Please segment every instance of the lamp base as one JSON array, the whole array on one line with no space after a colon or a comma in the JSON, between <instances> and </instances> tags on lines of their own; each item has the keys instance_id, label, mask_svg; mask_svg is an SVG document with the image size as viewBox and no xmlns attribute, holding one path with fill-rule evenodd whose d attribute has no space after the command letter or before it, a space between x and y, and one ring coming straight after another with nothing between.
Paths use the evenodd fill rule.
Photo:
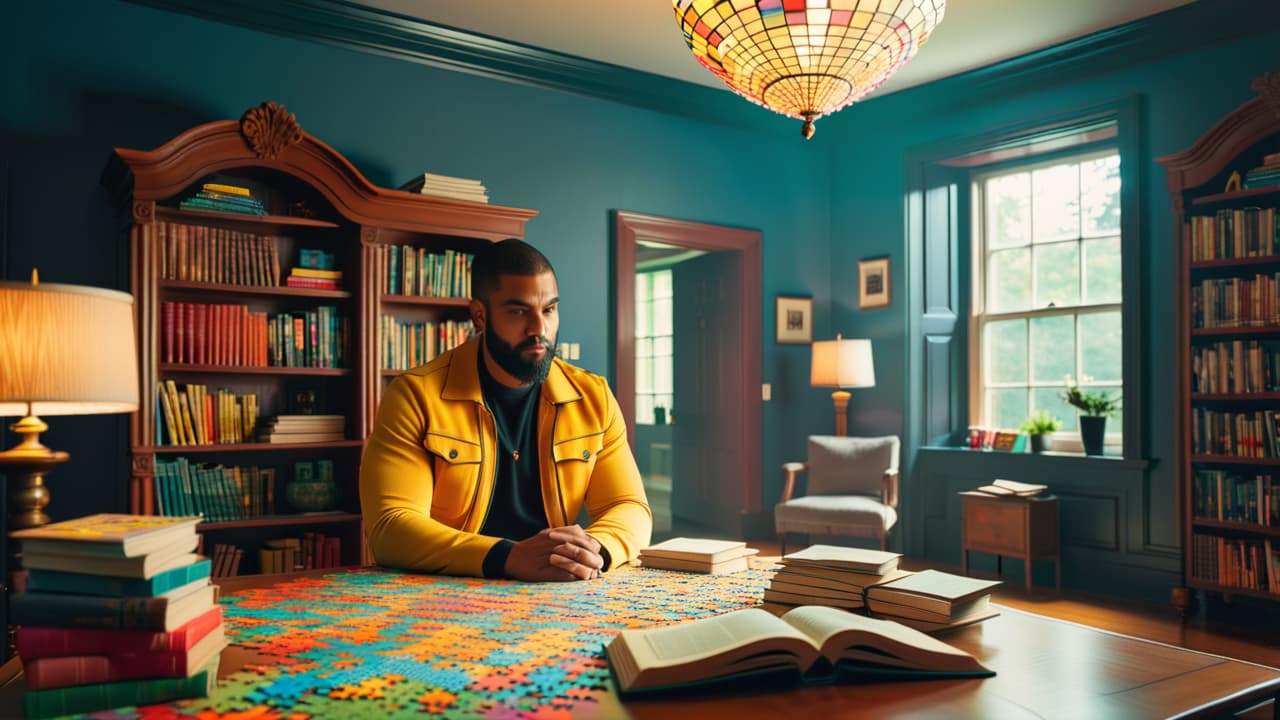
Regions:
<instances>
[{"instance_id":1,"label":"lamp base","mask_svg":"<svg viewBox=\"0 0 1280 720\"><path fill-rule=\"evenodd\" d=\"M57 465L69 460L69 453L46 450L45 454L17 453L11 450L0 453L0 474L7 476L9 487L9 530L18 530L46 524L51 520L43 511L50 501L50 494L44 483L44 476Z\"/></svg>"},{"instance_id":2,"label":"lamp base","mask_svg":"<svg viewBox=\"0 0 1280 720\"><path fill-rule=\"evenodd\" d=\"M851 397L851 393L843 390L838 390L832 393L835 415L836 436L842 437L847 436L847 409L849 401Z\"/></svg>"}]
</instances>

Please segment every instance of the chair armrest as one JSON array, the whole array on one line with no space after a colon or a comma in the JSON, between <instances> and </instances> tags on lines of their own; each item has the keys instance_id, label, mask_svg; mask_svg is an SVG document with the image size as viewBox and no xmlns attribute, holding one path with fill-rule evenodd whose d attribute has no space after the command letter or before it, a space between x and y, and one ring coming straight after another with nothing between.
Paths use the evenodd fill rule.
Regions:
<instances>
[{"instance_id":1,"label":"chair armrest","mask_svg":"<svg viewBox=\"0 0 1280 720\"><path fill-rule=\"evenodd\" d=\"M782 465L782 469L784 473L784 485L779 502L784 503L791 500L794 492L796 477L799 473L804 472L808 470L808 464L799 462L787 462Z\"/></svg>"},{"instance_id":2,"label":"chair armrest","mask_svg":"<svg viewBox=\"0 0 1280 720\"><path fill-rule=\"evenodd\" d=\"M899 472L896 468L892 468L885 471L882 479L881 500L883 504L896 509L898 502L898 484Z\"/></svg>"}]
</instances>

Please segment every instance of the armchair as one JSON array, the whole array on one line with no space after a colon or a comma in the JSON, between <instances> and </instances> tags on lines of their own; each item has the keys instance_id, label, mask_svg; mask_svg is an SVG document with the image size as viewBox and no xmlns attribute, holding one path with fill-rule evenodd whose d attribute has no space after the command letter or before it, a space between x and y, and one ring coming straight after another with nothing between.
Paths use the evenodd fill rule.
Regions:
<instances>
[{"instance_id":1,"label":"armchair","mask_svg":"<svg viewBox=\"0 0 1280 720\"><path fill-rule=\"evenodd\" d=\"M878 538L882 550L887 549L888 534L897 521L899 440L896 436L870 437L811 436L808 441L808 461L783 463L784 485L780 501L774 508L775 526L781 550L785 555L787 533L814 535L871 537ZM795 497L797 475L809 472L807 494Z\"/></svg>"}]
</instances>

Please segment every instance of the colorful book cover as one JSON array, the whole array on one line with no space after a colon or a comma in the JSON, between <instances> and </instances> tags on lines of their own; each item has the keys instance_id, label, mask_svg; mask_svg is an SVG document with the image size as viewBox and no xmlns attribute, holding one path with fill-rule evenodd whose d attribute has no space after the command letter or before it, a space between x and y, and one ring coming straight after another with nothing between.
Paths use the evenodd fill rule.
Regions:
<instances>
[{"instance_id":1,"label":"colorful book cover","mask_svg":"<svg viewBox=\"0 0 1280 720\"><path fill-rule=\"evenodd\" d=\"M198 562L159 573L151 578L128 578L34 569L28 571L27 591L119 597L154 597L210 576L211 562L206 558Z\"/></svg>"},{"instance_id":2,"label":"colorful book cover","mask_svg":"<svg viewBox=\"0 0 1280 720\"><path fill-rule=\"evenodd\" d=\"M186 536L193 536L200 517L169 517L103 513L12 532L10 536L22 541L23 552L68 555L84 555L117 558L138 557L165 547Z\"/></svg>"},{"instance_id":3,"label":"colorful book cover","mask_svg":"<svg viewBox=\"0 0 1280 720\"><path fill-rule=\"evenodd\" d=\"M102 655L80 655L23 659L23 674L27 690L43 690L96 683L116 682L152 678L179 678L193 676L215 655L228 645L223 628L220 623L188 649L174 652L151 652L110 656Z\"/></svg>"},{"instance_id":4,"label":"colorful book cover","mask_svg":"<svg viewBox=\"0 0 1280 720\"><path fill-rule=\"evenodd\" d=\"M133 631L29 626L18 628L15 634L16 651L24 660L75 655L100 655L114 658L151 653L175 653L187 651L222 623L223 612L221 606L215 605L173 631Z\"/></svg>"},{"instance_id":5,"label":"colorful book cover","mask_svg":"<svg viewBox=\"0 0 1280 720\"><path fill-rule=\"evenodd\" d=\"M68 627L111 630L172 631L214 606L214 588L205 578L176 589L171 594L152 597L113 597L37 592L14 593L10 600L10 622L20 626L53 627Z\"/></svg>"},{"instance_id":6,"label":"colorful book cover","mask_svg":"<svg viewBox=\"0 0 1280 720\"><path fill-rule=\"evenodd\" d=\"M214 657L191 678L153 678L107 683L100 683L44 690L30 690L23 694L24 715L30 720L82 713L125 706L145 706L187 698L207 697L216 685L219 655L215 653Z\"/></svg>"}]
</instances>

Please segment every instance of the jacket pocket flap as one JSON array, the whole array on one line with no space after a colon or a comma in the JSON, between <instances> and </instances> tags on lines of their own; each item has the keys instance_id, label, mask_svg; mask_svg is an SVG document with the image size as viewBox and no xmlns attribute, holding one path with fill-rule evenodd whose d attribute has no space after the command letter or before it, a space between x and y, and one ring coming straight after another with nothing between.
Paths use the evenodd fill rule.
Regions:
<instances>
[{"instance_id":1,"label":"jacket pocket flap","mask_svg":"<svg viewBox=\"0 0 1280 720\"><path fill-rule=\"evenodd\" d=\"M595 434L589 436L571 439L556 444L553 449L554 462L560 462L568 460L589 461L601 449L603 434Z\"/></svg>"},{"instance_id":2,"label":"jacket pocket flap","mask_svg":"<svg viewBox=\"0 0 1280 720\"><path fill-rule=\"evenodd\" d=\"M481 459L481 447L477 444L452 437L438 434L428 433L423 444L426 450L451 464L479 463Z\"/></svg>"}]
</instances>

